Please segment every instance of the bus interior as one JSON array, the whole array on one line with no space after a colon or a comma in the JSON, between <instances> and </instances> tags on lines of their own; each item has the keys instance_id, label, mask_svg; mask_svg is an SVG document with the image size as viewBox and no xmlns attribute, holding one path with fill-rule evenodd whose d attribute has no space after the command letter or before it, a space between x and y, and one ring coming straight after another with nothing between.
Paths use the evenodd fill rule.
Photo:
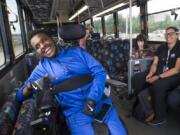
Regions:
<instances>
[{"instance_id":1,"label":"bus interior","mask_svg":"<svg viewBox=\"0 0 180 135\"><path fill-rule=\"evenodd\" d=\"M166 0L166 2L163 0L85 0L1 0L0 3L0 109L3 110L3 105L8 101L13 99L18 89L28 77L39 62L39 56L35 54L30 45L28 38L30 31L37 29L44 29L51 35L56 42L58 42L64 46L72 45L75 42L63 40L60 35L59 30L64 26L71 24L80 24L86 27L89 23L93 26L94 30L93 38L86 41L86 51L96 58L103 66L106 70L109 76L114 82L111 82L111 97L120 117L124 123L129 135L180 135L180 118L178 113L168 109L167 124L156 126L150 126L137 120L132 116L131 111L134 100L132 97L134 91L131 86L131 77L136 73L144 71L149 68L153 58L153 54L159 45L165 42L164 33L167 26L175 26L180 30L180 0ZM147 44L149 47L151 53L147 56L141 56L135 57L132 53L133 45L135 41L135 38L140 32L147 36ZM84 7L84 11L80 10Z\"/></svg>"}]
</instances>

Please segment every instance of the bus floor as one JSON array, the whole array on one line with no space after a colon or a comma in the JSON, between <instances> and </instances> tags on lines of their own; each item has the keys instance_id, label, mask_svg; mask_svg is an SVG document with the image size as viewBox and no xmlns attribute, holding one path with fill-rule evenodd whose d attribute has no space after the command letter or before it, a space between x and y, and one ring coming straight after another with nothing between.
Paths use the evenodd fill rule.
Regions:
<instances>
[{"instance_id":1,"label":"bus floor","mask_svg":"<svg viewBox=\"0 0 180 135\"><path fill-rule=\"evenodd\" d=\"M165 124L156 126L151 126L136 120L135 118L130 115L130 108L132 107L133 101L134 100L128 100L125 98L121 98L127 95L123 95L120 99L112 90L111 97L114 103L119 115L125 124L126 127L128 131L128 135L179 135L180 133L180 127L179 129L180 123L180 118L178 113L170 111L168 112L167 121Z\"/></svg>"}]
</instances>

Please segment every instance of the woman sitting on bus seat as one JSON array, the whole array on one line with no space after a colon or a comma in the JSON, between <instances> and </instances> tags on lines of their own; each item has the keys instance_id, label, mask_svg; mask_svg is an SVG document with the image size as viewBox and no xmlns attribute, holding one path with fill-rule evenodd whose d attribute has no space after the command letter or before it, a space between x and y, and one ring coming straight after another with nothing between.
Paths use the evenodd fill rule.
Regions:
<instances>
[{"instance_id":1,"label":"woman sitting on bus seat","mask_svg":"<svg viewBox=\"0 0 180 135\"><path fill-rule=\"evenodd\" d=\"M166 30L165 37L167 42L159 46L159 47L155 53L155 55L149 71L147 71L135 74L132 78L132 86L136 95L147 87L151 86L150 88L151 94L152 92L152 97L155 114L155 118L148 124L152 125L156 125L164 123L166 118L166 99L168 92L173 90L175 88L180 84L180 72L179 74L180 68L180 42L178 39L179 35L178 30L176 27L167 27ZM142 83L137 83L137 82L141 82Z\"/></svg>"},{"instance_id":2,"label":"woman sitting on bus seat","mask_svg":"<svg viewBox=\"0 0 180 135\"><path fill-rule=\"evenodd\" d=\"M90 114L93 114L95 109L96 111L100 109L100 105L105 102L112 105L103 122L103 123L107 124L111 135L127 135L125 128L122 123L119 119L118 115L110 99L108 98L102 98L104 90L106 78L106 73L104 69L99 62L97 62L94 58L81 48L77 47L73 47L65 48L59 47L47 33L41 30L39 31L34 31L31 35L29 39L31 44L33 48L42 58L39 63L23 86L19 89L17 93L16 98L19 102L21 102L29 97L35 91L28 84L33 82L47 75L51 78L53 78L52 83L57 84L63 81L71 78L77 76L84 74L92 74L93 78L92 82L88 83L81 87L68 92L63 92L55 94L55 98L60 106L65 109L63 111L66 118L67 124L71 131L72 135L95 135L92 125L93 120L94 122L94 116Z\"/></svg>"},{"instance_id":3,"label":"woman sitting on bus seat","mask_svg":"<svg viewBox=\"0 0 180 135\"><path fill-rule=\"evenodd\" d=\"M148 49L147 43L147 39L145 35L144 34L141 34L137 35L137 36L135 40L135 43L133 48L132 53L135 59L136 58L142 58L150 55L150 52L146 49Z\"/></svg>"}]
</instances>

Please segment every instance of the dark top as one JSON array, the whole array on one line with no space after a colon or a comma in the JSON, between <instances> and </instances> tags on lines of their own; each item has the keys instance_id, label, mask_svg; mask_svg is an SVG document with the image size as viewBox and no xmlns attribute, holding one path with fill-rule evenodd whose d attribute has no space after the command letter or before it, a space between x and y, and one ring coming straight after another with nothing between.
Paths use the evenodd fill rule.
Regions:
<instances>
[{"instance_id":1,"label":"dark top","mask_svg":"<svg viewBox=\"0 0 180 135\"><path fill-rule=\"evenodd\" d=\"M180 41L177 41L175 46L170 50L169 51L169 57L168 54L168 47L167 43L160 45L160 46L155 53L155 57L156 55L159 59L158 66L156 74L160 74L162 73L164 68L167 67L169 68L167 69L170 69L174 67L175 67L176 62L177 58L180 58Z\"/></svg>"}]
</instances>

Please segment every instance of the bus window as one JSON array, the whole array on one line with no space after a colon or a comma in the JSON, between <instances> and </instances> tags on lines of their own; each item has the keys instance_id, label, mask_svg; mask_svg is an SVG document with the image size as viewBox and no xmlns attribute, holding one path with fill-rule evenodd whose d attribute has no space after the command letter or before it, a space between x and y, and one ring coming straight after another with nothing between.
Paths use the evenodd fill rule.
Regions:
<instances>
[{"instance_id":1,"label":"bus window","mask_svg":"<svg viewBox=\"0 0 180 135\"><path fill-rule=\"evenodd\" d=\"M101 17L93 17L94 25L94 30L95 32L100 33L101 37L103 35L102 32L102 26L101 21Z\"/></svg>"},{"instance_id":2,"label":"bus window","mask_svg":"<svg viewBox=\"0 0 180 135\"><path fill-rule=\"evenodd\" d=\"M3 49L4 51L3 46L2 37L0 35L0 66L2 66L5 62L5 57L4 52Z\"/></svg>"},{"instance_id":3,"label":"bus window","mask_svg":"<svg viewBox=\"0 0 180 135\"><path fill-rule=\"evenodd\" d=\"M85 26L88 26L86 25L91 24L91 20L89 19L85 21Z\"/></svg>"},{"instance_id":4,"label":"bus window","mask_svg":"<svg viewBox=\"0 0 180 135\"><path fill-rule=\"evenodd\" d=\"M174 26L180 29L180 9L177 8L180 8L180 1L178 0L165 1L163 0L152 0L148 2L148 32L149 30L148 34L149 40L154 41L165 41L164 32L165 34L165 29L170 26ZM173 11L176 14L172 14ZM158 4L160 5L162 6L158 6ZM177 16L174 15L177 14Z\"/></svg>"},{"instance_id":5,"label":"bus window","mask_svg":"<svg viewBox=\"0 0 180 135\"><path fill-rule=\"evenodd\" d=\"M23 53L23 47L21 34L20 25L18 13L18 10L16 0L6 0L7 8L8 6L7 10L8 10L9 23L12 36L12 41L15 57L16 57Z\"/></svg>"},{"instance_id":6,"label":"bus window","mask_svg":"<svg viewBox=\"0 0 180 135\"><path fill-rule=\"evenodd\" d=\"M119 27L119 36L121 39L125 39L129 38L129 8L125 9L120 11L118 11ZM132 9L132 27L133 25L132 30L132 37L135 38L140 32L140 8L136 6L133 6Z\"/></svg>"},{"instance_id":7,"label":"bus window","mask_svg":"<svg viewBox=\"0 0 180 135\"><path fill-rule=\"evenodd\" d=\"M168 1L160 0L150 0L152 1L148 1L148 12L149 14L162 11L166 10L180 7L180 1L178 0L166 0Z\"/></svg>"},{"instance_id":8,"label":"bus window","mask_svg":"<svg viewBox=\"0 0 180 135\"><path fill-rule=\"evenodd\" d=\"M111 14L106 16L105 17L105 23L106 31L106 35L109 36L115 37L114 30L114 24L113 15Z\"/></svg>"}]
</instances>

